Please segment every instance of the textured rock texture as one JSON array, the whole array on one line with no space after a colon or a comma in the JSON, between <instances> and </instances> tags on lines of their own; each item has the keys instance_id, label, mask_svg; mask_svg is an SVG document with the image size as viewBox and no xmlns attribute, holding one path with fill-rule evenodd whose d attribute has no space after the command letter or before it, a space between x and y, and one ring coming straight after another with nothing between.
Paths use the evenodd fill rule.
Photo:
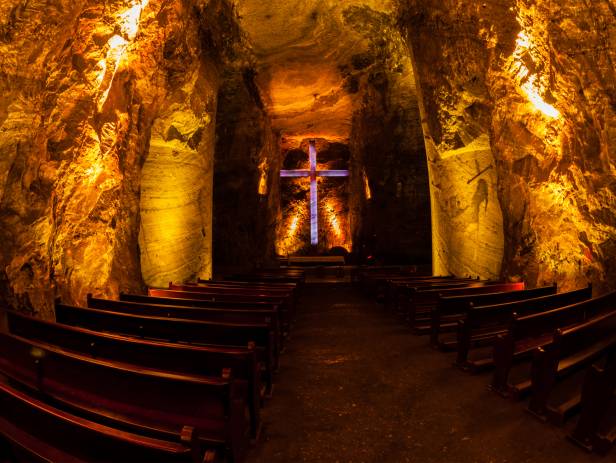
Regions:
<instances>
[{"instance_id":1,"label":"textured rock texture","mask_svg":"<svg viewBox=\"0 0 616 463\"><path fill-rule=\"evenodd\" d=\"M332 238L320 251L326 251L336 240L331 217L339 217L340 227L351 235L344 237L344 246L363 256L376 253L388 260L430 262L430 236L429 195L425 154L411 61L397 22L396 2L390 1L355 0L347 1L277 1L264 3L250 0L238 0L237 5L241 24L253 46L257 84L274 129L280 132L283 149L292 152L311 138L348 145L351 154L350 161L351 176L347 184L348 201L341 196L329 205L321 201L319 214L323 232L322 243ZM308 182L283 180L283 214L279 223L278 252L309 252ZM285 184L292 185L292 191L284 192ZM324 180L322 184L340 181Z\"/></svg>"},{"instance_id":2,"label":"textured rock texture","mask_svg":"<svg viewBox=\"0 0 616 463\"><path fill-rule=\"evenodd\" d=\"M369 43L367 38L349 24L348 17L361 8L387 13L394 12L395 2L388 0L348 0L343 2L334 0L315 0L299 1L277 0L265 2L258 0L237 0L241 24L253 44L257 63L257 81L267 108L271 115L274 128L283 132L283 141L290 147L297 147L305 138L321 138L333 141L346 141L350 135L354 101L348 90L348 82L342 78L340 67L349 64L354 57L368 51Z\"/></svg>"},{"instance_id":3,"label":"textured rock texture","mask_svg":"<svg viewBox=\"0 0 616 463\"><path fill-rule=\"evenodd\" d=\"M213 160L211 123L215 112L215 61L220 61L232 42L233 28L218 29L213 18L223 18L230 13L223 2L141 1L33 1L7 0L0 2L0 217L2 297L8 302L51 317L53 296L60 296L69 303L83 303L87 292L108 296L142 287L139 247L141 165L146 163L142 208L146 209L141 244L151 255L142 256L147 283L161 277L178 279L193 273L207 275L210 267L209 244L211 237L211 181L206 167ZM163 247L150 238L146 214L166 213L176 207L170 222L200 211L203 219L193 217L185 229L187 245ZM203 177L185 198L189 204L164 204L166 182L184 184L195 176L182 167L189 157L191 163L205 167ZM177 230L168 226L167 245ZM153 257L155 250L162 249L164 254ZM151 211L147 202L148 195L153 199ZM176 121L173 114L183 115Z\"/></svg>"},{"instance_id":4,"label":"textured rock texture","mask_svg":"<svg viewBox=\"0 0 616 463\"><path fill-rule=\"evenodd\" d=\"M356 235L355 239L362 247L356 251L363 257L374 256L382 263L404 263L427 264L431 262L430 206L427 165L414 75L408 49L396 24L397 16L362 7L350 9L346 16L347 24L363 36L369 43L368 52L354 56L344 69L345 79L354 85L356 101L350 142L354 163L352 214Z\"/></svg>"},{"instance_id":5,"label":"textured rock texture","mask_svg":"<svg viewBox=\"0 0 616 463\"><path fill-rule=\"evenodd\" d=\"M612 1L595 2L528 0L491 2L412 0L402 2L402 24L407 29L422 95L423 121L431 173L435 238L435 262L440 270L465 271L486 275L499 273L512 278L524 278L532 285L557 281L567 288L580 286L591 280L602 290L614 288L616 223L614 166L616 81L613 66L616 50L616 9ZM469 165L460 182L443 175L442 166L449 164L452 154ZM488 185L481 190L476 179L466 189L464 179L473 173L475 157L480 171L492 163L493 167L480 176ZM479 224L468 228L468 220L456 221L456 207L462 216L475 213L479 202ZM504 239L502 270L496 266L493 252ZM477 247L475 262L463 256L469 246ZM497 198L502 212L503 236L500 231ZM450 202L459 199L459 206Z\"/></svg>"},{"instance_id":6,"label":"textured rock texture","mask_svg":"<svg viewBox=\"0 0 616 463\"><path fill-rule=\"evenodd\" d=\"M214 187L214 271L219 274L228 271L249 271L255 267L275 264L275 243L278 213L280 205L279 186L279 173L281 160L278 135L272 130L270 118L264 108L260 94L254 82L254 71L252 67L245 67L241 62L251 62L248 57L234 65L224 73L218 100Z\"/></svg>"}]
</instances>

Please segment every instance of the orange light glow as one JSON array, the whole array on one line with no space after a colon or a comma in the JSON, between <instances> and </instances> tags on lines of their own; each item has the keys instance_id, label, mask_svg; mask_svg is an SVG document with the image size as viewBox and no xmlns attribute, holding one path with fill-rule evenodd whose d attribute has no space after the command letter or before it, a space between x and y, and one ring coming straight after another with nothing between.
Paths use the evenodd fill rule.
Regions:
<instances>
[{"instance_id":1,"label":"orange light glow","mask_svg":"<svg viewBox=\"0 0 616 463\"><path fill-rule=\"evenodd\" d=\"M327 214L330 225L336 236L336 238L341 239L343 236L342 230L335 209L329 201L326 205Z\"/></svg>"},{"instance_id":2,"label":"orange light glow","mask_svg":"<svg viewBox=\"0 0 616 463\"><path fill-rule=\"evenodd\" d=\"M531 75L530 71L525 63L525 57L533 47L533 43L532 39L526 31L522 30L518 35L516 42L516 48L512 56L511 68L519 87L533 106L535 110L552 119L556 119L560 118L561 114L556 108L545 101L542 95L546 93L546 88L537 75ZM517 18L521 25L521 20Z\"/></svg>"},{"instance_id":3,"label":"orange light glow","mask_svg":"<svg viewBox=\"0 0 616 463\"><path fill-rule=\"evenodd\" d=\"M368 178L366 173L364 170L363 175L363 179L365 192L365 196L367 200L370 200L372 198L371 191Z\"/></svg>"},{"instance_id":4,"label":"orange light glow","mask_svg":"<svg viewBox=\"0 0 616 463\"><path fill-rule=\"evenodd\" d=\"M130 8L117 16L118 21L122 35L115 35L111 37L107 43L108 50L105 58L97 63L99 70L95 80L97 87L100 92L97 103L98 109L100 112L108 97L113 82L118 69L129 45L131 41L135 39L139 28L139 23L142 11L148 4L150 0L143 0L137 2ZM103 83L105 88L102 91Z\"/></svg>"},{"instance_id":5,"label":"orange light glow","mask_svg":"<svg viewBox=\"0 0 616 463\"><path fill-rule=\"evenodd\" d=\"M268 168L267 164L267 160L265 160L259 165L260 177L258 187L258 194L262 196L266 196L268 192L268 187L267 182L268 178L267 169Z\"/></svg>"},{"instance_id":6,"label":"orange light glow","mask_svg":"<svg viewBox=\"0 0 616 463\"><path fill-rule=\"evenodd\" d=\"M297 215L295 216L294 216L289 227L289 228L287 236L292 238L295 234L297 230L299 222L299 216Z\"/></svg>"}]
</instances>

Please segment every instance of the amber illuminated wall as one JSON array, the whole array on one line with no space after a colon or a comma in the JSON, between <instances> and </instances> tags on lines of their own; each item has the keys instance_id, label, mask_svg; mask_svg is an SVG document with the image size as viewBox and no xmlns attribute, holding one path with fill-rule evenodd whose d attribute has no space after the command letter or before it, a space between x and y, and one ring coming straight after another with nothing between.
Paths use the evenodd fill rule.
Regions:
<instances>
[{"instance_id":1,"label":"amber illuminated wall","mask_svg":"<svg viewBox=\"0 0 616 463\"><path fill-rule=\"evenodd\" d=\"M421 93L422 116L431 176L435 262L439 271L525 279L532 286L558 281L563 288L579 287L592 280L600 291L614 287L616 238L616 200L614 184L615 109L616 81L613 64L616 57L616 16L611 2L524 0L496 2L411 0L402 2L401 22L407 30Z\"/></svg>"},{"instance_id":2,"label":"amber illuminated wall","mask_svg":"<svg viewBox=\"0 0 616 463\"><path fill-rule=\"evenodd\" d=\"M216 109L217 69L235 43L234 17L226 1L196 2L149 0L27 2L0 0L0 267L1 297L7 302L50 318L55 295L70 303L84 303L87 292L113 297L120 291L137 291L143 289L142 271L147 284L194 275L207 276L210 267L212 127ZM166 227L151 224L166 221Z\"/></svg>"}]
</instances>

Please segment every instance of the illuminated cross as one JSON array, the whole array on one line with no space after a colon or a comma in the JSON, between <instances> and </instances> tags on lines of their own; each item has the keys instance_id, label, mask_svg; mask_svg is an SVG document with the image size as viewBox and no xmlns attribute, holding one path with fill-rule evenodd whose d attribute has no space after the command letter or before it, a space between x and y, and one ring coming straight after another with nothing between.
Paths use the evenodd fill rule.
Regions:
<instances>
[{"instance_id":1,"label":"illuminated cross","mask_svg":"<svg viewBox=\"0 0 616 463\"><path fill-rule=\"evenodd\" d=\"M311 245L318 245L318 205L317 182L317 177L349 177L349 170L317 170L317 155L315 143L313 139L310 143L309 153L310 163L310 170L281 170L281 177L309 177L311 182L310 187L310 206L311 228Z\"/></svg>"}]
</instances>

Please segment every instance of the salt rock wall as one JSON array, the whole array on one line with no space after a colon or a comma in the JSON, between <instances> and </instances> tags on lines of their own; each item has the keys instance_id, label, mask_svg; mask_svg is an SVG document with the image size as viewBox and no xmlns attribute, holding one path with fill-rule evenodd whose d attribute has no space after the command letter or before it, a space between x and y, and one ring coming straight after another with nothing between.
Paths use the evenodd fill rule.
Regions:
<instances>
[{"instance_id":1,"label":"salt rock wall","mask_svg":"<svg viewBox=\"0 0 616 463\"><path fill-rule=\"evenodd\" d=\"M368 43L368 51L353 55L343 70L347 88L353 93L355 103L350 144L353 161L352 216L356 232L357 252L362 259L372 255L382 262L397 263L431 264L430 201L427 164L413 68L403 37L396 25L396 16L364 7L348 8L345 18L346 25L363 36Z\"/></svg>"},{"instance_id":2,"label":"salt rock wall","mask_svg":"<svg viewBox=\"0 0 616 463\"><path fill-rule=\"evenodd\" d=\"M222 7L220 2L143 1L36 1L0 0L0 239L0 277L2 298L7 302L51 318L53 296L61 296L67 303L84 303L88 291L102 296L115 296L120 291L135 291L142 288L138 236L139 227L141 166L149 149L152 127L161 114L166 115L177 100L204 121L206 104L194 96L189 100L175 95L205 65L203 46L216 47L215 32L203 25L209 8L216 15ZM196 152L204 150L198 142Z\"/></svg>"},{"instance_id":3,"label":"salt rock wall","mask_svg":"<svg viewBox=\"0 0 616 463\"><path fill-rule=\"evenodd\" d=\"M279 207L279 177L280 163L279 140L272 128L270 119L265 110L254 80L254 70L240 64L230 68L224 73L218 99L214 186L214 272L219 273L249 271L259 266L275 264L275 234Z\"/></svg>"},{"instance_id":4,"label":"salt rock wall","mask_svg":"<svg viewBox=\"0 0 616 463\"><path fill-rule=\"evenodd\" d=\"M613 67L616 51L616 14L611 2L525 0L494 2L475 2L463 0L427 1L402 1L401 23L406 27L422 94L423 122L431 169L434 209L444 211L451 207L440 191L457 191L471 200L460 205L473 211L473 195L463 184L442 175L441 163L452 153L473 152L478 145L489 165L488 147L494 159L493 168L481 174L488 183L488 217L493 199L497 195L501 207L504 233L502 276L522 279L534 286L557 281L565 288L579 287L591 280L601 292L614 287L616 223L614 166L616 81ZM458 249L471 245L474 238L459 228L468 227L466 219L457 224L444 214L434 217L436 230L450 229L463 238L453 245L445 240L438 241L435 252L443 254L442 267L450 271L459 271ZM491 218L482 222L494 230L483 227L481 247L488 250L498 244L498 215L495 207ZM480 252L474 269L480 276L492 258L490 252ZM470 189L478 188L477 182L471 182ZM497 187L493 190L494 173ZM485 164L478 163L481 172Z\"/></svg>"}]
</instances>

